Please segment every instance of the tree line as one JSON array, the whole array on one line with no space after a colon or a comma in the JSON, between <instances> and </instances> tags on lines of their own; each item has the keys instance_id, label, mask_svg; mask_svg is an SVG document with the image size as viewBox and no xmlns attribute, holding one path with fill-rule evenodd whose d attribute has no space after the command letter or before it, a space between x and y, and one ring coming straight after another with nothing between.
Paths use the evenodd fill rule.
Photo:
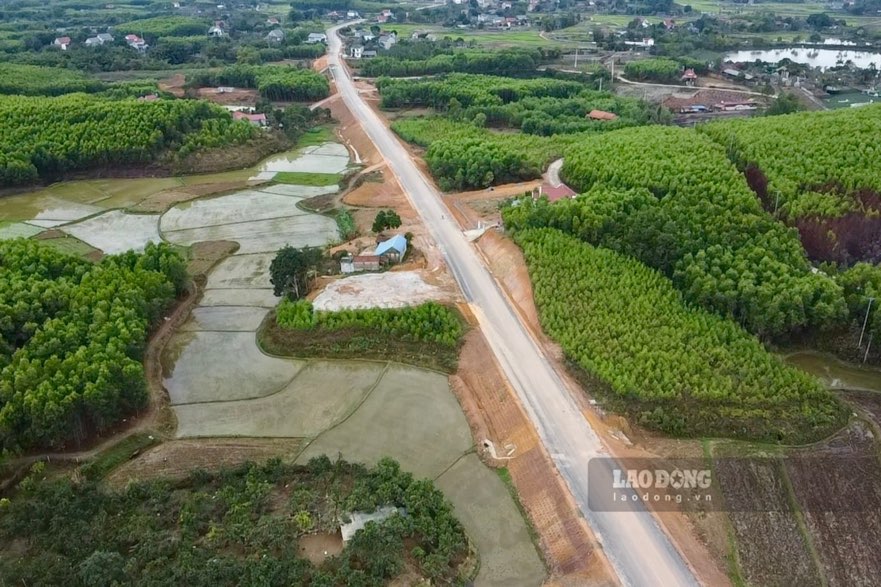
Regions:
<instances>
[{"instance_id":1,"label":"tree line","mask_svg":"<svg viewBox=\"0 0 881 587\"><path fill-rule=\"evenodd\" d=\"M240 65L225 68L218 71L205 71L190 77L188 81L191 85L202 86L230 86L257 89L264 98L275 101L314 101L326 98L329 94L329 83L324 76L310 69L282 66L244 66Z\"/></svg>"},{"instance_id":2,"label":"tree line","mask_svg":"<svg viewBox=\"0 0 881 587\"><path fill-rule=\"evenodd\" d=\"M314 309L312 303L305 300L293 301L286 299L279 304L276 313L278 325L288 329L308 330L317 328L331 330L336 330L354 327L371 329L383 334L399 336L406 340L436 343L452 347L456 346L464 332L462 324L456 313L448 307L431 301L414 307L396 308L351 309L336 311L318 311Z\"/></svg>"}]
</instances>

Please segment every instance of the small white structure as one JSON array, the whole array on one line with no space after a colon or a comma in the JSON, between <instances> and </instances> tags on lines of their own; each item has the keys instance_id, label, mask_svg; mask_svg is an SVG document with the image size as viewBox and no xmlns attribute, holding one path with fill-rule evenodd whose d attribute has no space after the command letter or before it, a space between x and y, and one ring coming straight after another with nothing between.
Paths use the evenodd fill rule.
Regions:
<instances>
[{"instance_id":1,"label":"small white structure","mask_svg":"<svg viewBox=\"0 0 881 587\"><path fill-rule=\"evenodd\" d=\"M111 34L107 33L101 33L97 35L97 37L101 42L102 44L114 42L114 38Z\"/></svg>"},{"instance_id":2,"label":"small white structure","mask_svg":"<svg viewBox=\"0 0 881 587\"><path fill-rule=\"evenodd\" d=\"M310 33L307 38L305 42L307 44L326 43L327 39L326 34L322 33Z\"/></svg>"},{"instance_id":3,"label":"small white structure","mask_svg":"<svg viewBox=\"0 0 881 587\"><path fill-rule=\"evenodd\" d=\"M395 45L397 41L396 35L393 31L392 33L386 34L381 35L378 40L379 45L383 47L386 51L390 49Z\"/></svg>"},{"instance_id":4,"label":"small white structure","mask_svg":"<svg viewBox=\"0 0 881 587\"><path fill-rule=\"evenodd\" d=\"M386 506L377 509L374 513L356 512L352 512L348 517L352 520L348 523L341 524L340 527L343 542L346 543L360 530L369 522L380 522L385 520L399 512L404 516L404 510L399 510L399 508L392 506Z\"/></svg>"},{"instance_id":5,"label":"small white structure","mask_svg":"<svg viewBox=\"0 0 881 587\"><path fill-rule=\"evenodd\" d=\"M90 37L85 40L84 45L88 47L94 47L103 45L103 42L97 37Z\"/></svg>"},{"instance_id":6,"label":"small white structure","mask_svg":"<svg viewBox=\"0 0 881 587\"><path fill-rule=\"evenodd\" d=\"M266 40L270 42L276 43L280 43L284 41L285 35L282 29L276 29L269 32L266 36Z\"/></svg>"},{"instance_id":7,"label":"small white structure","mask_svg":"<svg viewBox=\"0 0 881 587\"><path fill-rule=\"evenodd\" d=\"M364 47L360 45L355 45L350 48L350 56L354 59L361 59Z\"/></svg>"},{"instance_id":8,"label":"small white structure","mask_svg":"<svg viewBox=\"0 0 881 587\"><path fill-rule=\"evenodd\" d=\"M210 28L208 32L208 36L212 38L219 38L224 37L225 33L221 27L216 24Z\"/></svg>"},{"instance_id":9,"label":"small white structure","mask_svg":"<svg viewBox=\"0 0 881 587\"><path fill-rule=\"evenodd\" d=\"M54 40L54 46L59 47L62 51L66 51L71 43L71 39L67 35L63 37L59 37Z\"/></svg>"}]
</instances>

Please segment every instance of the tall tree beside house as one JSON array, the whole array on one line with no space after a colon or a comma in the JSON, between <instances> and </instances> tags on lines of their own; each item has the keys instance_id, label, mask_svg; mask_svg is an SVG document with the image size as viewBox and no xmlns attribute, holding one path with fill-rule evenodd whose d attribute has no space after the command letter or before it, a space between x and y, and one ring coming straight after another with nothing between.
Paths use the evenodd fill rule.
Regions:
<instances>
[{"instance_id":1,"label":"tall tree beside house","mask_svg":"<svg viewBox=\"0 0 881 587\"><path fill-rule=\"evenodd\" d=\"M401 220L399 215L393 210L381 210L375 217L372 228L373 232L379 233L387 229L394 229L401 226Z\"/></svg>"},{"instance_id":2,"label":"tall tree beside house","mask_svg":"<svg viewBox=\"0 0 881 587\"><path fill-rule=\"evenodd\" d=\"M270 280L273 285L275 297L285 295L291 299L301 299L309 292L310 276L316 271L324 256L323 252L320 248L312 247L295 248L289 245L280 249L270 265Z\"/></svg>"}]
</instances>

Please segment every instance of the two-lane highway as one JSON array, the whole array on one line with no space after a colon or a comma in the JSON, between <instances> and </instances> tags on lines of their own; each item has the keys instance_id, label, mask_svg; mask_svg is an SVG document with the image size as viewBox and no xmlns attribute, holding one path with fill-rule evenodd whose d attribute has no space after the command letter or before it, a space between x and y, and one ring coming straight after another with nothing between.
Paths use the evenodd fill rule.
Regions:
<instances>
[{"instance_id":1,"label":"two-lane highway","mask_svg":"<svg viewBox=\"0 0 881 587\"><path fill-rule=\"evenodd\" d=\"M406 150L357 92L348 72L340 60L341 41L338 36L339 25L328 30L329 51L328 63L341 97L385 159L437 244L479 321L482 330L509 381L526 409L543 442L623 584L636 586L669 587L698 584L689 568L650 514L638 506L623 512L595 512L588 509L588 460L593 457L608 456L600 440L583 415L571 394L507 300L487 268L448 215L440 195L418 169ZM611 479L611 466L600 475L605 479L593 478L594 483L604 483Z\"/></svg>"}]
</instances>

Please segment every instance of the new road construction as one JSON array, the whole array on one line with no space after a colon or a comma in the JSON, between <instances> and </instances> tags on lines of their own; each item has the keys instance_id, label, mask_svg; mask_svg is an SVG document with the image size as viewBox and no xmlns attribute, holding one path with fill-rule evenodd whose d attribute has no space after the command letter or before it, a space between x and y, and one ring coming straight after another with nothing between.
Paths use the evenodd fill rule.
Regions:
<instances>
[{"instance_id":1,"label":"new road construction","mask_svg":"<svg viewBox=\"0 0 881 587\"><path fill-rule=\"evenodd\" d=\"M692 571L650 513L640 505L632 503L627 511L597 511L621 508L619 503L597 508L597 495L592 500L593 509L588 507L588 461L593 458L609 456L600 439L582 414L572 394L513 309L486 266L449 216L438 192L417 167L406 150L379 117L360 97L340 56L342 45L337 33L345 24L330 28L327 33L329 44L328 66L343 100L385 159L436 242L470 305L494 354L536 428L547 450L567 484L582 514L587 519L622 584L636 586L685 586L698 584ZM611 487L613 460L604 458L602 467L593 468L590 484L599 487Z\"/></svg>"}]
</instances>

